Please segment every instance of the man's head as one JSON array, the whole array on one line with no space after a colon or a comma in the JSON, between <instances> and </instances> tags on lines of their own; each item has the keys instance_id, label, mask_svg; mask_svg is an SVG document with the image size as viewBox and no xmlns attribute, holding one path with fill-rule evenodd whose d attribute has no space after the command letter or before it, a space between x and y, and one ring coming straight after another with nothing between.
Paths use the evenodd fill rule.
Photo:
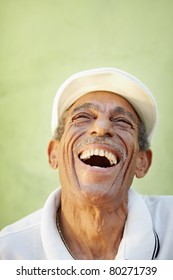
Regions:
<instances>
[{"instance_id":1,"label":"man's head","mask_svg":"<svg viewBox=\"0 0 173 280\"><path fill-rule=\"evenodd\" d=\"M149 144L157 117L157 109L151 94L146 87L133 77L116 69L96 69L76 75L69 79L60 89L54 103L52 127L54 135L54 140L50 142L49 149L49 160L53 168L59 167L59 171L61 184L65 193L77 196L81 199L81 197L91 197L92 201L101 199L108 200L123 197L126 195L135 175L139 178L144 177L150 167L152 155L149 148ZM57 125L58 115L61 119L57 129ZM146 121L150 118L150 124Z\"/></svg>"}]
</instances>

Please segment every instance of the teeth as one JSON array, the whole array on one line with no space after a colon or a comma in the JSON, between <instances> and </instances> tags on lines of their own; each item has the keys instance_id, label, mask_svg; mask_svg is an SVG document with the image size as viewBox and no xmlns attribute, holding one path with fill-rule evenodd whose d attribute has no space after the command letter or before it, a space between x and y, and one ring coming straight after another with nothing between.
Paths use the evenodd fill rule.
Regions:
<instances>
[{"instance_id":1,"label":"teeth","mask_svg":"<svg viewBox=\"0 0 173 280\"><path fill-rule=\"evenodd\" d=\"M99 156L104 157L104 153L105 155L104 150L100 150L99 152Z\"/></svg>"},{"instance_id":2,"label":"teeth","mask_svg":"<svg viewBox=\"0 0 173 280\"><path fill-rule=\"evenodd\" d=\"M110 164L111 165L115 165L117 163L117 159L111 152L105 151L101 149L102 150L96 149L91 149L87 150L81 153L80 158L81 159L86 160L90 158L90 157L94 155L98 156L105 157L109 160Z\"/></svg>"}]
</instances>

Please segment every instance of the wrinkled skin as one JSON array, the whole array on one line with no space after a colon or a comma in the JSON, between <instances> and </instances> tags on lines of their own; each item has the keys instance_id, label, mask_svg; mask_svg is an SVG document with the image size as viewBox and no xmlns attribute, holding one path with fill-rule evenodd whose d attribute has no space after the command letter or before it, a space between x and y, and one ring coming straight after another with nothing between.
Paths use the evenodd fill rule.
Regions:
<instances>
[{"instance_id":1,"label":"wrinkled skin","mask_svg":"<svg viewBox=\"0 0 173 280\"><path fill-rule=\"evenodd\" d=\"M78 99L69 109L67 115L64 133L60 141L51 141L49 145L49 161L53 168L59 168L60 181L62 187L61 206L62 231L69 247L77 259L114 259L121 239L128 211L127 203L128 201L128 191L135 175L139 178L144 177L150 167L152 155L150 150L146 151L140 151L138 143L138 127L140 120L133 108L124 98L110 92L93 92L85 95ZM80 159L81 154L85 151L94 149L103 150L114 155L117 161L117 163L109 167L103 167L96 166L90 162L84 161ZM100 156L99 160L104 159Z\"/></svg>"}]
</instances>

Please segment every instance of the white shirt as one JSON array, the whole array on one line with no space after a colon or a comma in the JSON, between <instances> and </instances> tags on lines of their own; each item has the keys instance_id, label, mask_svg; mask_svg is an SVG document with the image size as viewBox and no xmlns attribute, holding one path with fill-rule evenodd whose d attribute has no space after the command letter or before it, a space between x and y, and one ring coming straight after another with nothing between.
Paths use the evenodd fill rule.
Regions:
<instances>
[{"instance_id":1,"label":"white shirt","mask_svg":"<svg viewBox=\"0 0 173 280\"><path fill-rule=\"evenodd\" d=\"M123 236L115 259L139 260L162 259L173 259L173 196L141 196L131 189L129 192L128 213ZM4 260L6 259L15 260L13 259L42 260L48 259L51 260L72 260L72 257L66 248L58 232L56 225L56 213L60 203L61 189L58 189L49 196L43 208L43 209L37 211L13 224L6 227L0 233L0 259Z\"/></svg>"}]
</instances>

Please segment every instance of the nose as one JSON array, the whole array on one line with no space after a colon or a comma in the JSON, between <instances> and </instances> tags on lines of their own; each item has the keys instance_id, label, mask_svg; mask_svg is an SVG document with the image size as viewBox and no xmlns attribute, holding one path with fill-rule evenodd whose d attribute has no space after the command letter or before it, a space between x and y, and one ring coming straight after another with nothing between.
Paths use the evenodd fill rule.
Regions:
<instances>
[{"instance_id":1,"label":"nose","mask_svg":"<svg viewBox=\"0 0 173 280\"><path fill-rule=\"evenodd\" d=\"M112 137L113 135L113 129L112 124L109 118L108 118L104 115L100 117L99 117L94 121L90 130L90 134L93 135L100 136L104 137L102 136L107 136Z\"/></svg>"}]
</instances>

